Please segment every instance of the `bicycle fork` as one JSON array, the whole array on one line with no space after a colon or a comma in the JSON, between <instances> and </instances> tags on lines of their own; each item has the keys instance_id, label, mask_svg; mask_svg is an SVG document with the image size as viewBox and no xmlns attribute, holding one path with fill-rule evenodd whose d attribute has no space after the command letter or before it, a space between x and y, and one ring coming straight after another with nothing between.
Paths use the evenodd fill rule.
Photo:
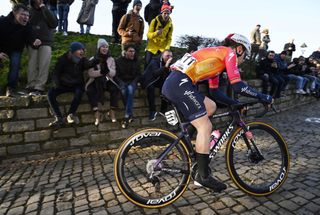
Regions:
<instances>
[{"instance_id":1,"label":"bicycle fork","mask_svg":"<svg viewBox=\"0 0 320 215\"><path fill-rule=\"evenodd\" d=\"M259 149L255 143L255 140L253 135L248 126L242 121L239 124L239 126L243 129L244 133L242 135L246 145L248 149L247 155L249 160L254 163L258 163L260 161L264 159L262 152Z\"/></svg>"}]
</instances>

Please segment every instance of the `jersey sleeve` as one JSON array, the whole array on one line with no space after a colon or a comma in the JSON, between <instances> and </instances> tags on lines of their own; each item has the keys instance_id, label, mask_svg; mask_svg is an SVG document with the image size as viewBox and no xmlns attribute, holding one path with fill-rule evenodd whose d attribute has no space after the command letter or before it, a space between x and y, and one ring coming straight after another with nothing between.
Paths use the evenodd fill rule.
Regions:
<instances>
[{"instance_id":1,"label":"jersey sleeve","mask_svg":"<svg viewBox=\"0 0 320 215\"><path fill-rule=\"evenodd\" d=\"M209 85L209 89L217 89L219 86L219 75L218 75L214 77L209 79L208 81Z\"/></svg>"},{"instance_id":2,"label":"jersey sleeve","mask_svg":"<svg viewBox=\"0 0 320 215\"><path fill-rule=\"evenodd\" d=\"M241 81L240 73L238 68L237 65L237 58L236 53L232 50L230 48L230 51L228 51L224 60L225 60L226 69L228 78L231 84L237 83L237 82Z\"/></svg>"}]
</instances>

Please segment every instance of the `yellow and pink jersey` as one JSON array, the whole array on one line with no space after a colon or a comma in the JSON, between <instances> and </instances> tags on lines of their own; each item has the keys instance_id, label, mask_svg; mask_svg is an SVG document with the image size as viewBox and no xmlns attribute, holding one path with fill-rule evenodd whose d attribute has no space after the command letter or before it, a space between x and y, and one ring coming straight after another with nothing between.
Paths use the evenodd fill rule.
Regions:
<instances>
[{"instance_id":1,"label":"yellow and pink jersey","mask_svg":"<svg viewBox=\"0 0 320 215\"><path fill-rule=\"evenodd\" d=\"M191 79L194 84L200 81L209 80L209 88L218 88L219 84L219 75L226 69L230 83L233 84L241 81L239 70L237 66L237 57L235 52L229 47L220 46L218 47L211 47L202 49L191 54L186 54L180 59L171 66L171 69L180 71L184 73Z\"/></svg>"}]
</instances>

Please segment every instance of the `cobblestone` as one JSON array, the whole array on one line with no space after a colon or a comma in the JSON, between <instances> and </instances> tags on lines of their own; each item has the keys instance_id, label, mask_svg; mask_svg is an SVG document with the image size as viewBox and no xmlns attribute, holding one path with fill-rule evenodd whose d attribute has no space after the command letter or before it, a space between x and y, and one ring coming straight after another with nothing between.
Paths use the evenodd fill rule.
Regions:
<instances>
[{"instance_id":1,"label":"cobblestone","mask_svg":"<svg viewBox=\"0 0 320 215\"><path fill-rule=\"evenodd\" d=\"M117 215L128 214L132 215L149 214L177 214L181 215L198 214L202 215L221 214L261 214L265 215L274 214L295 214L310 215L319 214L320 208L320 177L319 173L320 135L320 128L319 124L304 121L308 117L317 117L317 112L313 111L320 108L319 102L310 105L301 107L263 119L276 127L288 143L291 156L291 167L287 181L280 189L271 195L264 197L254 197L244 193L236 187L229 177L225 168L225 163L219 161L214 164L214 173L216 177L224 181L229 186L225 193L216 194L204 188L196 187L191 181L189 188L178 200L171 205L160 209L143 209L131 203L119 190L114 180L113 171L113 161L116 150L107 150L89 151L81 154L65 155L61 151L61 156L48 159L42 159L27 161L17 158L17 163L9 163L12 161L3 161L0 167L0 214L6 215L10 214L65 215L71 214L84 215L104 215L108 214ZM55 148L63 147L68 144L62 139L58 142L48 142L40 147ZM15 138L19 142L23 137L11 135L1 135L0 141L10 138ZM31 131L26 134L28 141L37 141L36 137ZM75 130L71 128L64 131L62 137L74 134ZM82 128L83 132L90 131L94 127ZM108 133L106 137L117 134Z\"/></svg>"}]
</instances>

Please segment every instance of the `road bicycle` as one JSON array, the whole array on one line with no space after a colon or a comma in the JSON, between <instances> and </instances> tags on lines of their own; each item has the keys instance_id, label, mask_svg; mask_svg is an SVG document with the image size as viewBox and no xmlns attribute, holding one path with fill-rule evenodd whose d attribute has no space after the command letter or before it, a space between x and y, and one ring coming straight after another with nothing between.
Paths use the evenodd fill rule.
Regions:
<instances>
[{"instance_id":1,"label":"road bicycle","mask_svg":"<svg viewBox=\"0 0 320 215\"><path fill-rule=\"evenodd\" d=\"M194 178L197 171L197 164L195 158L195 150L186 128L190 123L183 120L181 115L174 105L173 110L166 112L166 118L168 123L173 125L178 124L181 132L177 135L170 131L159 128L146 128L135 133L123 141L115 157L114 164L114 174L116 182L120 190L129 201L139 206L147 208L158 208L166 206L177 200L184 192L188 186L191 178ZM222 134L210 151L210 161L214 158L225 143L225 157L227 169L232 180L239 189L253 196L264 196L272 194L283 185L288 175L290 161L288 147L284 139L278 131L270 125L256 120L251 122L245 123L243 119L243 112L248 112L248 107L257 104L257 101L250 101L230 106L230 111L216 115L211 118L215 119L228 116L230 119ZM266 108L264 112L261 116L265 114L268 110Z\"/></svg>"}]
</instances>

